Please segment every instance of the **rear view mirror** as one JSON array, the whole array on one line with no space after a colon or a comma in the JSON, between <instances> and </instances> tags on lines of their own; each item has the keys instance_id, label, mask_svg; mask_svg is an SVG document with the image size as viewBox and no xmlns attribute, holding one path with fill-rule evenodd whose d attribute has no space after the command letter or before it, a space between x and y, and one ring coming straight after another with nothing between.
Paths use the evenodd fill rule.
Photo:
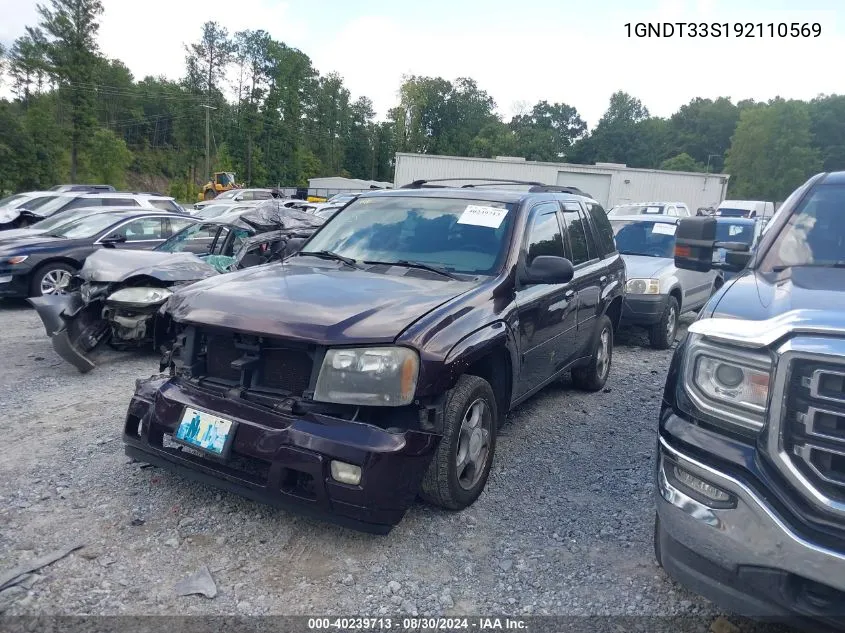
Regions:
<instances>
[{"instance_id":1,"label":"rear view mirror","mask_svg":"<svg viewBox=\"0 0 845 633\"><path fill-rule=\"evenodd\" d=\"M565 258L557 256L536 256L530 265L525 268L521 277L521 281L526 284L561 284L570 282L574 275L574 270L571 261Z\"/></svg>"},{"instance_id":2,"label":"rear view mirror","mask_svg":"<svg viewBox=\"0 0 845 633\"><path fill-rule=\"evenodd\" d=\"M676 268L701 272L707 272L713 269L713 254L715 246L716 227L717 223L714 217L704 216L706 217L683 218L677 225L674 259Z\"/></svg>"}]
</instances>

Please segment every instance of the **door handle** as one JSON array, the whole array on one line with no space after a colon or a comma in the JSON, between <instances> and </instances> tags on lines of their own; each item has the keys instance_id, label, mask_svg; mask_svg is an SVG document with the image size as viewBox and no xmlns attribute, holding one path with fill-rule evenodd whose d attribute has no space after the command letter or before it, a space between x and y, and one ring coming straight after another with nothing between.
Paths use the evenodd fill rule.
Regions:
<instances>
[{"instance_id":1,"label":"door handle","mask_svg":"<svg viewBox=\"0 0 845 633\"><path fill-rule=\"evenodd\" d=\"M564 295L565 299L570 299L575 295L575 291L573 290L567 290Z\"/></svg>"},{"instance_id":2,"label":"door handle","mask_svg":"<svg viewBox=\"0 0 845 633\"><path fill-rule=\"evenodd\" d=\"M602 285L606 283L607 281L607 275L604 275L600 277L600 282Z\"/></svg>"}]
</instances>

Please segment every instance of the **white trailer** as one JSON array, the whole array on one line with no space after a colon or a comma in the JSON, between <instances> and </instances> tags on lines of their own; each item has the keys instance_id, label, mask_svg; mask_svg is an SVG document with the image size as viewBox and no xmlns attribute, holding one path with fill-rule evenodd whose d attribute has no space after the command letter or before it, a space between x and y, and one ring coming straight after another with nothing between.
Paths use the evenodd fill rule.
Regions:
<instances>
[{"instance_id":1,"label":"white trailer","mask_svg":"<svg viewBox=\"0 0 845 633\"><path fill-rule=\"evenodd\" d=\"M455 178L492 178L521 180L576 187L589 194L607 209L620 203L664 200L685 202L694 214L698 208L707 207L716 208L725 197L730 175L631 168L618 164L602 163L587 165L527 161L516 157L499 157L492 159L401 153L397 153L394 181L396 188L420 179ZM472 181L466 179L455 184L465 184Z\"/></svg>"}]
</instances>

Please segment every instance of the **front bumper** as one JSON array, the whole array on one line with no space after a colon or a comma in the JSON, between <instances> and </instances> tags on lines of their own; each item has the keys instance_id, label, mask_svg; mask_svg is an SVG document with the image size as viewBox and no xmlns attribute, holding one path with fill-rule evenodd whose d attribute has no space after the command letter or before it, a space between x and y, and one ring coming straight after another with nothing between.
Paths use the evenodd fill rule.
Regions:
<instances>
[{"instance_id":1,"label":"front bumper","mask_svg":"<svg viewBox=\"0 0 845 633\"><path fill-rule=\"evenodd\" d=\"M439 443L439 435L414 430L388 431L372 425L313 414L301 417L268 411L240 399L214 394L179 379L162 377L139 382L128 411L124 431L125 452L136 459L172 470L189 478L216 486L260 502L282 507L289 507L365 532L386 533L399 522L415 499L423 476ZM186 406L207 410L236 421L237 427L230 458L225 462L177 447L170 441ZM330 475L330 462L334 459L362 466L361 484L354 486L335 481Z\"/></svg>"},{"instance_id":2,"label":"front bumper","mask_svg":"<svg viewBox=\"0 0 845 633\"><path fill-rule=\"evenodd\" d=\"M668 434L660 432L657 471L657 512L659 520L655 543L664 568L675 579L723 607L747 616L786 619L800 625L821 622L839 628L845 624L845 547L832 547L819 544L798 530L767 498L739 476L720 471L685 449ZM734 507L712 507L719 504L704 503L679 484L670 471L675 465L731 495Z\"/></svg>"},{"instance_id":3,"label":"front bumper","mask_svg":"<svg viewBox=\"0 0 845 633\"><path fill-rule=\"evenodd\" d=\"M663 314L668 302L668 295L641 295L627 294L624 299L622 313L622 319L623 323L639 325L653 325L659 322Z\"/></svg>"}]
</instances>

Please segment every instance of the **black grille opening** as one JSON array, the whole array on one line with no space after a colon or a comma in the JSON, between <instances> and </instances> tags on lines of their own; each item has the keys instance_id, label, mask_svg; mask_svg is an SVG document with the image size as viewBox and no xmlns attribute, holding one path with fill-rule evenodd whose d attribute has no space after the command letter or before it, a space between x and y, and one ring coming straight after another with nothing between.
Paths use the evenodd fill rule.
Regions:
<instances>
[{"instance_id":1,"label":"black grille opening","mask_svg":"<svg viewBox=\"0 0 845 633\"><path fill-rule=\"evenodd\" d=\"M313 361L307 351L287 348L264 348L261 354L261 367L259 383L262 387L284 391L293 394L302 394L309 386Z\"/></svg>"},{"instance_id":2,"label":"black grille opening","mask_svg":"<svg viewBox=\"0 0 845 633\"><path fill-rule=\"evenodd\" d=\"M307 499L316 499L316 493L315 482L313 476L304 472L289 468L285 470L280 487L284 493Z\"/></svg>"},{"instance_id":3,"label":"black grille opening","mask_svg":"<svg viewBox=\"0 0 845 633\"><path fill-rule=\"evenodd\" d=\"M845 400L845 374L839 373L821 373L818 384L818 392L820 396L825 397Z\"/></svg>"},{"instance_id":4,"label":"black grille opening","mask_svg":"<svg viewBox=\"0 0 845 633\"><path fill-rule=\"evenodd\" d=\"M814 417L814 431L817 433L822 433L829 436L839 438L845 441L845 414L841 414L827 411L816 411Z\"/></svg>"},{"instance_id":5,"label":"black grille opening","mask_svg":"<svg viewBox=\"0 0 845 633\"><path fill-rule=\"evenodd\" d=\"M231 363L241 357L244 353L235 347L235 342L233 336L219 335L207 335L205 341L206 363L206 377L236 382L240 379L240 371L231 367Z\"/></svg>"}]
</instances>

